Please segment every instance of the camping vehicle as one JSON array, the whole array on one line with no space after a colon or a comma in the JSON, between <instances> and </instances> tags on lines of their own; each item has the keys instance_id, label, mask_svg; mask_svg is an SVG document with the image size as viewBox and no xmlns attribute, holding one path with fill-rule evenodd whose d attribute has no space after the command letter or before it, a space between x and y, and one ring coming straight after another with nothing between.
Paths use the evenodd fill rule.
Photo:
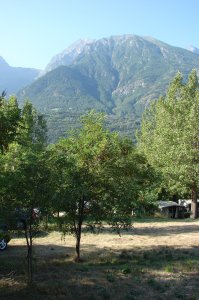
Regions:
<instances>
[{"instance_id":1,"label":"camping vehicle","mask_svg":"<svg viewBox=\"0 0 199 300\"><path fill-rule=\"evenodd\" d=\"M175 202L171 201L159 201L158 206L163 215L170 218L183 218L187 217L187 212L186 208L183 204L179 204Z\"/></svg>"}]
</instances>

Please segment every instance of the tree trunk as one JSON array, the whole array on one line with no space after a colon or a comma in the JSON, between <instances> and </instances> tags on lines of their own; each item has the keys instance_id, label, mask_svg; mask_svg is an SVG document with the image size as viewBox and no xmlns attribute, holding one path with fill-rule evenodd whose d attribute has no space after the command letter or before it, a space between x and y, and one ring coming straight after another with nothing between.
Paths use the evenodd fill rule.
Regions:
<instances>
[{"instance_id":1,"label":"tree trunk","mask_svg":"<svg viewBox=\"0 0 199 300\"><path fill-rule=\"evenodd\" d=\"M84 204L85 199L84 194L80 200L79 199L78 210L78 220L77 225L75 229L76 237L76 253L77 255L75 260L76 262L80 262L81 261L80 254L80 244L81 238L82 226L84 215Z\"/></svg>"},{"instance_id":2,"label":"tree trunk","mask_svg":"<svg viewBox=\"0 0 199 300\"><path fill-rule=\"evenodd\" d=\"M48 228L48 214L46 214L45 219L45 230L49 229Z\"/></svg>"},{"instance_id":3,"label":"tree trunk","mask_svg":"<svg viewBox=\"0 0 199 300\"><path fill-rule=\"evenodd\" d=\"M79 233L77 237L76 235L76 255L77 255L75 259L76 262L80 262L81 261L80 254L80 247L81 233L81 228L78 228Z\"/></svg>"},{"instance_id":4,"label":"tree trunk","mask_svg":"<svg viewBox=\"0 0 199 300\"><path fill-rule=\"evenodd\" d=\"M32 246L29 246L28 249L28 254L27 258L28 262L28 284L32 284L32 278L33 280L32 275L33 275L32 264Z\"/></svg>"},{"instance_id":5,"label":"tree trunk","mask_svg":"<svg viewBox=\"0 0 199 300\"><path fill-rule=\"evenodd\" d=\"M29 226L25 220L24 227L25 235L27 246L27 262L28 280L28 284L30 285L32 284L33 276L32 256L32 247L33 243L32 238L33 240L32 233L32 226L31 221L32 223L32 216L30 222Z\"/></svg>"},{"instance_id":6,"label":"tree trunk","mask_svg":"<svg viewBox=\"0 0 199 300\"><path fill-rule=\"evenodd\" d=\"M192 195L191 210L191 217L194 219L198 218L198 210L197 195L197 187L195 182L194 181L192 188Z\"/></svg>"},{"instance_id":7,"label":"tree trunk","mask_svg":"<svg viewBox=\"0 0 199 300\"><path fill-rule=\"evenodd\" d=\"M32 256L32 224L30 224L29 230L30 230L29 234L30 242L29 259L29 283L32 284L33 276L33 271ZM31 221L32 223L32 220Z\"/></svg>"}]
</instances>

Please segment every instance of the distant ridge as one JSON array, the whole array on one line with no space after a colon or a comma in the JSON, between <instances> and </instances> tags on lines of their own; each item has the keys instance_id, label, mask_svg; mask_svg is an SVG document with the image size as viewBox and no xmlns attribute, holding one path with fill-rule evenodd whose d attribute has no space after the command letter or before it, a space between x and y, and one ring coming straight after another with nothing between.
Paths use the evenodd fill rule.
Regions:
<instances>
[{"instance_id":1,"label":"distant ridge","mask_svg":"<svg viewBox=\"0 0 199 300\"><path fill-rule=\"evenodd\" d=\"M88 110L93 109L100 111L105 111L109 117L111 129L116 129L125 134L133 135L133 127L138 126L142 112L151 100L156 98L165 93L170 81L179 70L186 77L193 68L199 71L199 55L188 50L171 46L163 42L150 37L143 37L135 35L123 35L121 36L114 36L94 41L92 40L81 40L54 57L48 65L46 71L51 70L28 86L20 91L19 98L22 102L24 98L29 98L36 106L40 111L47 114L50 131L54 139L63 134L69 128L76 126L75 115L85 114Z\"/></svg>"},{"instance_id":2,"label":"distant ridge","mask_svg":"<svg viewBox=\"0 0 199 300\"><path fill-rule=\"evenodd\" d=\"M35 69L31 68L11 67L4 59L4 58L0 56L0 79L1 77L0 84L0 94L4 89L8 95L17 93L18 90L24 87L33 82L33 80L37 78L39 73L40 73L40 70Z\"/></svg>"}]
</instances>

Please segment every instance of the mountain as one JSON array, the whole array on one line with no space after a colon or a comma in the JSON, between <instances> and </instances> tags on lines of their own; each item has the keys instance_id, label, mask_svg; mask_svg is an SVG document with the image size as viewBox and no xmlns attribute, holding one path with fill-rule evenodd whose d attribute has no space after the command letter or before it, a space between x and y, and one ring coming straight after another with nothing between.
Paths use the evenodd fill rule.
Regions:
<instances>
[{"instance_id":1,"label":"mountain","mask_svg":"<svg viewBox=\"0 0 199 300\"><path fill-rule=\"evenodd\" d=\"M55 139L62 134L68 129L78 125L77 120L80 115L93 108L100 111L105 111L108 116L107 121L111 129L116 129L126 134L133 136L133 128L139 125L140 118L143 111L150 101L165 93L169 83L178 71L182 72L185 78L193 68L199 70L199 56L196 54L184 49L171 46L165 43L150 37L142 37L134 35L124 35L105 38L87 43L82 43L81 47L76 49L74 45L71 50L65 50L66 56L70 54L72 58L64 61L64 55L59 55L50 62L50 71L27 87L19 92L19 99L29 98L38 109L47 115L48 122L51 136L50 140ZM75 53L74 57L71 53Z\"/></svg>"},{"instance_id":2,"label":"mountain","mask_svg":"<svg viewBox=\"0 0 199 300\"><path fill-rule=\"evenodd\" d=\"M199 49L191 45L188 47L188 50L194 53L199 54Z\"/></svg>"},{"instance_id":3,"label":"mountain","mask_svg":"<svg viewBox=\"0 0 199 300\"><path fill-rule=\"evenodd\" d=\"M4 89L8 95L10 94L14 94L22 88L33 82L33 81L38 75L40 71L39 70L30 68L12 67L1 57L0 58L0 79L1 77L0 86L0 94Z\"/></svg>"},{"instance_id":4,"label":"mountain","mask_svg":"<svg viewBox=\"0 0 199 300\"><path fill-rule=\"evenodd\" d=\"M62 52L54 56L44 70L45 71L42 71L40 75L43 75L59 66L64 65L66 66L71 64L83 50L85 47L85 46L90 44L94 42L94 40L89 39L85 39L83 40L79 40L74 43Z\"/></svg>"}]
</instances>

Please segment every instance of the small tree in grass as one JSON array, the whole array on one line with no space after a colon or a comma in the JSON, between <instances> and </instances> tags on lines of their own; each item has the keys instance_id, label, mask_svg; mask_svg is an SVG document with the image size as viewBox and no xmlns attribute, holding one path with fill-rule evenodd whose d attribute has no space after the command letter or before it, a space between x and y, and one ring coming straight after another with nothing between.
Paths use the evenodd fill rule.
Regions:
<instances>
[{"instance_id":1,"label":"small tree in grass","mask_svg":"<svg viewBox=\"0 0 199 300\"><path fill-rule=\"evenodd\" d=\"M127 216L131 215L132 208L138 198L140 190L148 186L149 180L149 169L146 160L136 152L135 148L129 140L120 138L117 133L111 133L103 127L103 123L104 115L91 112L82 119L83 127L71 133L69 137L60 141L49 150L49 164L51 167L51 184L54 188L54 195L52 198L52 205L64 211L66 224L62 229L74 234L76 239L76 261L80 261L80 245L83 222L90 216L92 219L97 221L109 218L118 214Z\"/></svg>"}]
</instances>

